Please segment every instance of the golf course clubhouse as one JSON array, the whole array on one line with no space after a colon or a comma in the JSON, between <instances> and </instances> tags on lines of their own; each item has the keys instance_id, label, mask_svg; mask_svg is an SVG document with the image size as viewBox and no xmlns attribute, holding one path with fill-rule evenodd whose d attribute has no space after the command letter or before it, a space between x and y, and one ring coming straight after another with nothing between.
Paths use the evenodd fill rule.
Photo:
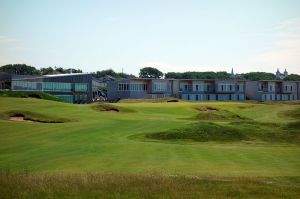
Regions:
<instances>
[{"instance_id":1,"label":"golf course clubhouse","mask_svg":"<svg viewBox=\"0 0 300 199\"><path fill-rule=\"evenodd\" d=\"M92 75L83 73L62 74L50 75L38 76L16 75L12 75L0 73L1 89L9 89L13 91L35 91L46 92L55 96L61 99L66 102L82 104L83 103L90 103L92 100Z\"/></svg>"}]
</instances>

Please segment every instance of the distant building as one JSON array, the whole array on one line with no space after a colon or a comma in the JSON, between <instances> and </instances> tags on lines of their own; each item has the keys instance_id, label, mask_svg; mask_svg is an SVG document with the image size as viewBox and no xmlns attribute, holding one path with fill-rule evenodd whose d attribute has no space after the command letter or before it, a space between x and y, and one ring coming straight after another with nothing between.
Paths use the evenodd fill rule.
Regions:
<instances>
[{"instance_id":1,"label":"distant building","mask_svg":"<svg viewBox=\"0 0 300 199\"><path fill-rule=\"evenodd\" d=\"M284 73L282 73L278 70L280 69L277 69L276 74L276 78L277 80L281 80L288 76L288 73L286 69L285 69Z\"/></svg>"},{"instance_id":2,"label":"distant building","mask_svg":"<svg viewBox=\"0 0 300 199\"><path fill-rule=\"evenodd\" d=\"M92 75L83 73L74 73L70 74L58 74L54 75L34 76L4 74L0 74L0 80L2 88L9 89L13 91L35 91L46 92L51 94L61 99L66 102L73 103L90 103L92 100Z\"/></svg>"},{"instance_id":3,"label":"distant building","mask_svg":"<svg viewBox=\"0 0 300 199\"><path fill-rule=\"evenodd\" d=\"M117 101L120 99L132 99L153 98L161 98L175 96L173 97L178 97L178 88L179 90L178 80L172 79L162 79L140 78L135 78L133 79L125 79L108 82L107 86L108 91L107 95L108 101L113 101L111 102Z\"/></svg>"},{"instance_id":4,"label":"distant building","mask_svg":"<svg viewBox=\"0 0 300 199\"><path fill-rule=\"evenodd\" d=\"M273 80L262 80L260 81L247 81L246 84L246 95L247 99L259 101L282 101L295 100L299 99L299 91L300 82L293 81Z\"/></svg>"},{"instance_id":5,"label":"distant building","mask_svg":"<svg viewBox=\"0 0 300 199\"><path fill-rule=\"evenodd\" d=\"M230 78L233 79L235 78L235 73L234 75L233 67L230 74Z\"/></svg>"},{"instance_id":6,"label":"distant building","mask_svg":"<svg viewBox=\"0 0 300 199\"><path fill-rule=\"evenodd\" d=\"M227 101L236 100L245 100L245 80L212 80L190 79L156 79L136 78L134 79L130 79L120 80L108 83L108 97L107 95L109 101L116 101L120 99L128 99L151 98L177 97L182 99L199 101L208 100L218 100L222 101L229 100Z\"/></svg>"}]
</instances>

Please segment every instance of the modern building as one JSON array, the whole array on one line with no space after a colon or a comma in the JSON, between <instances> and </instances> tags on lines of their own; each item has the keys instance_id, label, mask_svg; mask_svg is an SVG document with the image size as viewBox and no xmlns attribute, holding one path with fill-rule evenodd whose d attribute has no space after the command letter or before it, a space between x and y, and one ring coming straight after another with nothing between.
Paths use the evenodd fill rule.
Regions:
<instances>
[{"instance_id":1,"label":"modern building","mask_svg":"<svg viewBox=\"0 0 300 199\"><path fill-rule=\"evenodd\" d=\"M245 81L241 80L179 80L179 84L180 90L179 89L180 98L188 100L194 100L198 101L207 100L232 101L236 101L245 100Z\"/></svg>"},{"instance_id":2,"label":"modern building","mask_svg":"<svg viewBox=\"0 0 300 199\"><path fill-rule=\"evenodd\" d=\"M117 101L120 99L127 99L131 98L135 99L148 98L160 98L169 97L173 96L178 97L178 80L170 79L159 79L135 78L133 79L126 79L114 81L107 84L108 88L108 92L107 95L108 101L113 101L111 102Z\"/></svg>"},{"instance_id":3,"label":"modern building","mask_svg":"<svg viewBox=\"0 0 300 199\"><path fill-rule=\"evenodd\" d=\"M241 80L210 80L188 79L152 79L134 78L136 79L117 80L119 81L110 82L108 85L108 101L117 101L120 99L127 99L152 98L175 97L188 100L194 100L198 101L205 100L221 100L225 101L229 100L245 100L245 81Z\"/></svg>"},{"instance_id":4,"label":"modern building","mask_svg":"<svg viewBox=\"0 0 300 199\"><path fill-rule=\"evenodd\" d=\"M54 75L34 76L15 75L5 74L0 75L0 79L2 87L9 89L13 91L35 91L46 92L56 96L67 102L72 103L88 103L92 101L92 75L83 73L75 73L71 74L58 74Z\"/></svg>"},{"instance_id":5,"label":"modern building","mask_svg":"<svg viewBox=\"0 0 300 199\"><path fill-rule=\"evenodd\" d=\"M299 82L294 81L272 80L263 80L261 81L247 81L246 84L246 95L247 99L259 101L280 101L295 100L300 99L299 92Z\"/></svg>"}]
</instances>

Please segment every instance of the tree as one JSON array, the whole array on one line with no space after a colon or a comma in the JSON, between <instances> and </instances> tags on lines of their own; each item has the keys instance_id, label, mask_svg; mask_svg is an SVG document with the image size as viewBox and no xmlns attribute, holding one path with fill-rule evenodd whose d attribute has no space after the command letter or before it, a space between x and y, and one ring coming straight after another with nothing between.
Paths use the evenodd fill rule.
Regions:
<instances>
[{"instance_id":1,"label":"tree","mask_svg":"<svg viewBox=\"0 0 300 199\"><path fill-rule=\"evenodd\" d=\"M48 67L46 68L41 68L40 70L42 75L53 74L54 70L52 67Z\"/></svg>"},{"instance_id":2,"label":"tree","mask_svg":"<svg viewBox=\"0 0 300 199\"><path fill-rule=\"evenodd\" d=\"M58 73L63 74L67 74L72 72L73 73L82 73L82 70L78 69L71 68L65 69L61 67L56 68L56 66L54 70L52 67L49 67L45 68L41 68L40 70L42 75L52 74L56 74Z\"/></svg>"},{"instance_id":3,"label":"tree","mask_svg":"<svg viewBox=\"0 0 300 199\"><path fill-rule=\"evenodd\" d=\"M161 78L163 77L163 73L157 69L152 67L145 67L141 69L140 70L139 77L142 78Z\"/></svg>"},{"instance_id":4,"label":"tree","mask_svg":"<svg viewBox=\"0 0 300 199\"><path fill-rule=\"evenodd\" d=\"M82 73L82 70L78 69L70 68L66 69L64 69L64 73Z\"/></svg>"},{"instance_id":5,"label":"tree","mask_svg":"<svg viewBox=\"0 0 300 199\"><path fill-rule=\"evenodd\" d=\"M207 71L209 72L182 72L184 73L169 72L165 74L165 78L183 79L224 79L222 80L231 78L230 77L230 74L226 72L211 72Z\"/></svg>"},{"instance_id":6,"label":"tree","mask_svg":"<svg viewBox=\"0 0 300 199\"><path fill-rule=\"evenodd\" d=\"M168 78L178 79L182 79L182 73L176 72L169 72L165 74L165 78L167 79Z\"/></svg>"},{"instance_id":7,"label":"tree","mask_svg":"<svg viewBox=\"0 0 300 199\"><path fill-rule=\"evenodd\" d=\"M288 75L288 76L284 78L284 81L300 81L300 75L296 74L292 74Z\"/></svg>"},{"instance_id":8,"label":"tree","mask_svg":"<svg viewBox=\"0 0 300 199\"><path fill-rule=\"evenodd\" d=\"M10 74L25 75L39 75L40 73L40 71L35 68L35 67L24 64L8 64L10 65L5 65L0 67L0 72L5 72Z\"/></svg>"},{"instance_id":9,"label":"tree","mask_svg":"<svg viewBox=\"0 0 300 199\"><path fill-rule=\"evenodd\" d=\"M249 73L241 74L241 77L247 80L255 81L262 80L275 80L276 78L276 77L273 73L259 72L251 72Z\"/></svg>"}]
</instances>

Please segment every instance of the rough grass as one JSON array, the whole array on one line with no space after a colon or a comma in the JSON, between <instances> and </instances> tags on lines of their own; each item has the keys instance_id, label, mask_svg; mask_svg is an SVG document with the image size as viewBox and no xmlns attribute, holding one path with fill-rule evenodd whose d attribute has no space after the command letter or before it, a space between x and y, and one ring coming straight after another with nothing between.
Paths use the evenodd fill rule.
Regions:
<instances>
[{"instance_id":1,"label":"rough grass","mask_svg":"<svg viewBox=\"0 0 300 199\"><path fill-rule=\"evenodd\" d=\"M200 106L194 108L200 112L195 116L190 119L199 120L243 120L248 119L230 111L221 109L216 107L208 106Z\"/></svg>"},{"instance_id":2,"label":"rough grass","mask_svg":"<svg viewBox=\"0 0 300 199\"><path fill-rule=\"evenodd\" d=\"M104 111L113 112L117 112L132 113L136 111L134 110L129 108L117 106L115 105L104 103L99 103L95 105L92 105L92 109L93 109L97 111Z\"/></svg>"},{"instance_id":3,"label":"rough grass","mask_svg":"<svg viewBox=\"0 0 300 199\"><path fill-rule=\"evenodd\" d=\"M288 110L287 111L281 112L278 114L282 117L290 117L295 119L299 119L300 121L300 108L296 109Z\"/></svg>"},{"instance_id":4,"label":"rough grass","mask_svg":"<svg viewBox=\"0 0 300 199\"><path fill-rule=\"evenodd\" d=\"M236 178L204 177L200 178L196 177L180 176L141 175L107 174L84 174L62 175L41 175L19 174L2 174L0 177L0 191L2 199L19 199L28 198L32 199L47 198L97 198L118 199L122 198L131 199L155 198L174 199L191 198L189 199L208 198L217 198L221 199L238 198L244 199L251 198L258 198L263 199L270 198L274 199L295 198L299 198L300 192L300 187L299 178L284 178L279 181L275 178ZM294 181L294 183L289 182Z\"/></svg>"},{"instance_id":5,"label":"rough grass","mask_svg":"<svg viewBox=\"0 0 300 199\"><path fill-rule=\"evenodd\" d=\"M171 129L166 131L148 134L146 134L146 137L151 139L172 140L189 140L203 142L211 141L224 142L249 141L264 142L287 143L291 143L300 144L300 131L298 127L300 123L292 123L283 127L273 123L261 123L253 121L240 121L238 122L222 123L204 122L200 122L189 125L185 127L175 129ZM292 127L296 131L289 131Z\"/></svg>"},{"instance_id":6,"label":"rough grass","mask_svg":"<svg viewBox=\"0 0 300 199\"><path fill-rule=\"evenodd\" d=\"M0 113L0 119L4 119L9 120L10 118L11 117L16 116L20 116L24 117L24 120L27 120L35 122L46 123L61 123L68 122L72 121L72 120L65 118L55 118L48 116L44 114L41 114L30 111L22 110L12 110L8 111Z\"/></svg>"},{"instance_id":7,"label":"rough grass","mask_svg":"<svg viewBox=\"0 0 300 199\"><path fill-rule=\"evenodd\" d=\"M26 98L31 98L42 99L56 101L63 102L62 100L57 97L50 94L44 92L26 91L8 91L0 90L0 97L9 97Z\"/></svg>"},{"instance_id":8,"label":"rough grass","mask_svg":"<svg viewBox=\"0 0 300 199\"><path fill-rule=\"evenodd\" d=\"M118 102L121 103L158 103L167 102L165 103L170 102L177 102L184 101L184 100L172 97L169 97L165 98L159 98L143 99L123 99Z\"/></svg>"}]
</instances>

